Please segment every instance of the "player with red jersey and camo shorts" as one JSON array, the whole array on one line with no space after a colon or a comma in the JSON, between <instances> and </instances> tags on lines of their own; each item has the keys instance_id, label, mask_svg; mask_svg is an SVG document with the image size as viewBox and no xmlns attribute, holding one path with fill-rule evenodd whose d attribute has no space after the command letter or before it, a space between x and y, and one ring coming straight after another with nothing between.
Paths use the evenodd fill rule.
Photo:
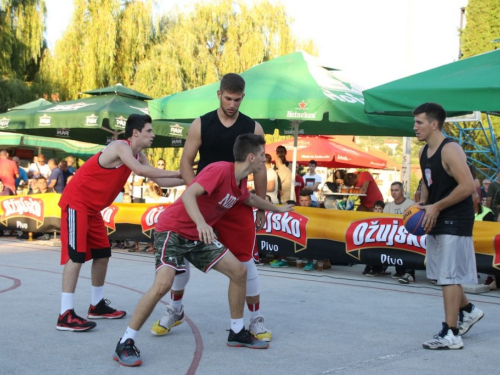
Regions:
<instances>
[{"instance_id":1,"label":"player with red jersey and camo shorts","mask_svg":"<svg viewBox=\"0 0 500 375\"><path fill-rule=\"evenodd\" d=\"M180 169L184 180L188 185L195 177L193 170L194 160L199 151L200 156L198 167L198 174L208 165L214 162L223 161L234 162L233 146L238 134L253 133L265 136L261 125L239 111L239 107L244 97L245 81L238 74L228 73L222 79L217 93L220 103L219 108L196 119L190 126L180 164ZM260 288L257 268L253 259L258 260L258 253L256 243L256 230L260 230L265 222L265 211L257 210L255 220L251 207L241 204L223 217L215 226L219 240L227 246L230 250L247 268L247 305L250 311L250 331L260 340L270 341L272 337L271 332L264 325L264 319L260 312ZM171 303L167 306L163 317L154 323L150 332L157 335L166 335L172 327L181 324L184 320L184 310L182 302L185 287L189 280L189 266L186 273L176 275L171 294ZM267 191L267 171L262 169L254 175L256 195L264 199Z\"/></svg>"},{"instance_id":2,"label":"player with red jersey and camo shorts","mask_svg":"<svg viewBox=\"0 0 500 375\"><path fill-rule=\"evenodd\" d=\"M187 261L205 273L213 268L229 277L230 281L228 296L231 316L231 321L227 345L231 347L246 347L256 349L266 349L270 343L256 339L244 326L243 316L246 292L246 267L236 258L225 244L218 241L213 228L219 220L241 204L275 212L285 212L293 210L291 206L277 207L254 194L250 194L247 188L247 177L249 173L258 173L261 169L265 170L264 137L249 132L239 136L234 145L235 163L223 162L212 163L196 176L179 200L160 214L154 233L154 241L156 264L156 273L153 285L144 295L139 302L123 336L117 344L113 358L123 366L139 366L142 362L135 341L138 331L148 318L158 302L170 289L176 274L186 273Z\"/></svg>"},{"instance_id":3,"label":"player with red jersey and camo shorts","mask_svg":"<svg viewBox=\"0 0 500 375\"><path fill-rule=\"evenodd\" d=\"M56 328L65 331L86 331L95 327L96 323L79 317L74 310L74 293L82 264L92 259L92 296L87 318L92 319L121 319L127 313L109 307L109 302L103 298L103 286L111 251L110 244L101 214L101 211L112 203L123 187L131 171L150 178L163 187L183 185L183 180L179 178L181 173L152 168L142 150L150 146L154 138L150 115L131 114L127 120L125 130L127 140L114 141L86 162L78 171L63 192L59 204L61 208L61 264L64 264L61 309Z\"/></svg>"}]
</instances>

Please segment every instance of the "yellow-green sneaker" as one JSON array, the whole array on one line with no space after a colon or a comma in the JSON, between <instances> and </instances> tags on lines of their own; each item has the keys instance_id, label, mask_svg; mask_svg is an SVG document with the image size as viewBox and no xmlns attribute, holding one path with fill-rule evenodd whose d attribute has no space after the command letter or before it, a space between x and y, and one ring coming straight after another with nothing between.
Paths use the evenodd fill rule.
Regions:
<instances>
[{"instance_id":1,"label":"yellow-green sneaker","mask_svg":"<svg viewBox=\"0 0 500 375\"><path fill-rule=\"evenodd\" d=\"M166 306L166 310L162 318L155 322L151 328L151 333L154 335L166 335L170 331L172 327L179 325L184 322L184 310L182 304L179 312L170 306Z\"/></svg>"},{"instance_id":2,"label":"yellow-green sneaker","mask_svg":"<svg viewBox=\"0 0 500 375\"><path fill-rule=\"evenodd\" d=\"M272 335L271 331L267 329L264 325L264 319L262 316L258 315L252 319L249 326L249 330L252 335L261 341L270 342L272 338Z\"/></svg>"}]
</instances>

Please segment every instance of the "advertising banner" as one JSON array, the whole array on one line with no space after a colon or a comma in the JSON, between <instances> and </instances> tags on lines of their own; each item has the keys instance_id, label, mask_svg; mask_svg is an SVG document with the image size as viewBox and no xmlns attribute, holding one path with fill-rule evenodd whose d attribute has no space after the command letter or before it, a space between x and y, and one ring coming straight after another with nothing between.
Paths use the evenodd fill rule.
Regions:
<instances>
[{"instance_id":1,"label":"advertising banner","mask_svg":"<svg viewBox=\"0 0 500 375\"><path fill-rule=\"evenodd\" d=\"M261 253L283 256L292 256L304 259L329 259L332 263L343 264L358 263L369 264L399 265L417 269L425 269L426 245L426 236L416 236L408 233L402 224L402 216L395 215L301 207L296 207L295 211L282 214L278 213L266 212L266 220L264 228L257 232L257 245ZM51 194L0 197L0 230L7 229L29 232L49 232L58 231L60 227L60 210L57 204L61 195ZM151 242L154 228L160 215L170 204L131 204L115 203L101 211L110 240L133 240ZM495 222L475 222L473 235L478 271L491 274L500 273L500 224Z\"/></svg>"}]
</instances>

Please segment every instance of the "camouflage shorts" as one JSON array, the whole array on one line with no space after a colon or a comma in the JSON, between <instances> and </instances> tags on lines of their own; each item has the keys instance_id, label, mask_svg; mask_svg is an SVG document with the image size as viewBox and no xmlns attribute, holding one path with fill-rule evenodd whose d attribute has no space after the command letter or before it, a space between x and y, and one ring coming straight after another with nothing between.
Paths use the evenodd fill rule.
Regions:
<instances>
[{"instance_id":1,"label":"camouflage shorts","mask_svg":"<svg viewBox=\"0 0 500 375\"><path fill-rule=\"evenodd\" d=\"M155 265L156 270L164 266L168 266L174 268L177 272L181 272L185 271L185 258L198 269L204 272L208 272L226 253L229 250L217 240L210 244L206 244L201 241L195 241L187 239L172 231L166 231L164 232L154 232L154 243L156 264Z\"/></svg>"}]
</instances>

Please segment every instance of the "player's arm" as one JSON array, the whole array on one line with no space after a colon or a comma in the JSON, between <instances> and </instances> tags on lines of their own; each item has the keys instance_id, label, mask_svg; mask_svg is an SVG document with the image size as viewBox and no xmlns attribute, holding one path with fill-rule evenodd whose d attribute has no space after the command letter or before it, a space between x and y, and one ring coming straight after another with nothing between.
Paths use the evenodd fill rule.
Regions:
<instances>
[{"instance_id":1,"label":"player's arm","mask_svg":"<svg viewBox=\"0 0 500 375\"><path fill-rule=\"evenodd\" d=\"M293 210L293 206L289 205L277 206L261 198L255 194L250 194L249 198L247 198L244 202L246 205L257 208L263 211L268 211L281 213L291 211Z\"/></svg>"},{"instance_id":2,"label":"player's arm","mask_svg":"<svg viewBox=\"0 0 500 375\"><path fill-rule=\"evenodd\" d=\"M428 190L426 185L423 180L424 177L425 179L425 176L422 176L422 180L420 186L420 199L415 203L417 203L421 206L427 204L428 200ZM424 147L422 147L419 152L419 161L421 158Z\"/></svg>"},{"instance_id":3,"label":"player's arm","mask_svg":"<svg viewBox=\"0 0 500 375\"><path fill-rule=\"evenodd\" d=\"M267 192L267 171L265 167L264 167L260 169L260 171L254 174L255 194L264 200ZM259 209L256 214L256 219L255 223L256 225L256 229L258 230L262 229L265 223L265 212ZM255 126L254 133L263 137L265 136L262 126L257 122L255 122Z\"/></svg>"},{"instance_id":4,"label":"player's arm","mask_svg":"<svg viewBox=\"0 0 500 375\"><path fill-rule=\"evenodd\" d=\"M151 177L149 178L161 187L174 187L184 185L184 181L180 177L179 179L180 172L176 171L175 172L167 171L173 174L178 177ZM157 169L150 165L149 161L144 153L141 152L139 156L139 160L141 164L145 165L153 169ZM138 186L142 186L144 178L138 178ZM135 182L134 185L135 187Z\"/></svg>"},{"instance_id":5,"label":"player's arm","mask_svg":"<svg viewBox=\"0 0 500 375\"><path fill-rule=\"evenodd\" d=\"M182 177L186 184L191 183L195 176L193 169L194 161L202 143L201 134L201 119L197 117L193 122L189 128L188 133L181 158L180 165L180 170Z\"/></svg>"},{"instance_id":6,"label":"player's arm","mask_svg":"<svg viewBox=\"0 0 500 375\"><path fill-rule=\"evenodd\" d=\"M466 156L461 147L455 143L448 143L443 148L441 153L443 165L447 173L456 180L458 185L453 189L449 195L435 203L424 207L426 214L423 220L422 225L426 231L431 230L435 225L440 212L445 209L465 199L473 194L475 190L475 184L469 169L467 165Z\"/></svg>"},{"instance_id":7,"label":"player's arm","mask_svg":"<svg viewBox=\"0 0 500 375\"><path fill-rule=\"evenodd\" d=\"M180 178L180 172L176 171L169 171L152 167L143 152L139 152L139 161L135 158L130 147L124 142L113 142L109 147L109 151L107 150L100 155L99 161L103 166L108 168L116 166L115 164L120 161L133 171L137 175L153 179L156 178Z\"/></svg>"},{"instance_id":8,"label":"player's arm","mask_svg":"<svg viewBox=\"0 0 500 375\"><path fill-rule=\"evenodd\" d=\"M200 183L195 182L187 188L181 196L182 201L187 212L189 216L195 224L197 228L200 240L208 244L214 241L216 238L215 234L212 228L206 222L201 212L197 203L197 197L202 195L206 193L205 189L199 184Z\"/></svg>"}]
</instances>

